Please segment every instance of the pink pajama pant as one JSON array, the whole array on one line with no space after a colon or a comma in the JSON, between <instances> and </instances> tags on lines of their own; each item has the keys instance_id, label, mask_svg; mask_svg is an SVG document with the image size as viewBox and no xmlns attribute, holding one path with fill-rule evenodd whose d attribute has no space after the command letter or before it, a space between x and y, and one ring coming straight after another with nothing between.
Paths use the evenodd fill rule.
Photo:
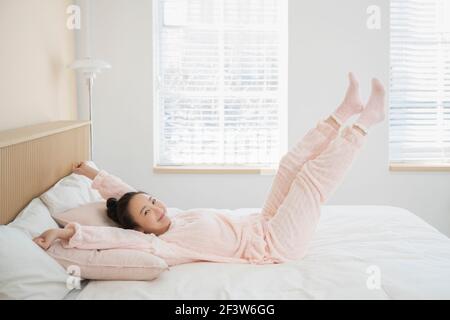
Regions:
<instances>
[{"instance_id":1,"label":"pink pajama pant","mask_svg":"<svg viewBox=\"0 0 450 320\"><path fill-rule=\"evenodd\" d=\"M283 261L294 260L304 257L319 220L321 205L329 199L335 189L339 186L364 142L366 137L352 127L342 128L340 132L325 121L320 121L315 128L311 129L281 160L270 191L264 204L261 217L265 226L264 236L268 255L272 258Z\"/></svg>"}]
</instances>

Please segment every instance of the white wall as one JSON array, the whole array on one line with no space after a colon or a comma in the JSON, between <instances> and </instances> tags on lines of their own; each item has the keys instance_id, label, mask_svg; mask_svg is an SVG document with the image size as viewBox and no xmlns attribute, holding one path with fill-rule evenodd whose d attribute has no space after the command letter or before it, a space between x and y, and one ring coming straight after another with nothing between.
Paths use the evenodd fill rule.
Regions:
<instances>
[{"instance_id":1,"label":"white wall","mask_svg":"<svg viewBox=\"0 0 450 320\"><path fill-rule=\"evenodd\" d=\"M231 208L261 206L268 191L273 177L253 175L192 175L152 174L153 148L152 143L152 5L150 0L93 0L91 4L92 53L95 57L105 59L111 63L113 68L100 76L96 82L94 95L95 141L94 161L100 166L120 176L134 186L154 194L164 200L170 206L183 208L202 207ZM289 145L293 145L319 119L326 116L342 99L346 85L346 72L351 69L360 77L363 97L368 98L370 76L376 76L388 84L389 60L388 0L346 0L338 1L326 0L304 1L291 0L289 11L290 26L289 63ZM367 144L344 183L330 200L329 204L348 204L392 205L406 208L417 214L443 232L450 236L450 175L446 173L393 173L388 171L388 121L371 132ZM366 28L366 8L372 4L380 5L382 12L382 28L378 31L371 31Z\"/></svg>"}]
</instances>

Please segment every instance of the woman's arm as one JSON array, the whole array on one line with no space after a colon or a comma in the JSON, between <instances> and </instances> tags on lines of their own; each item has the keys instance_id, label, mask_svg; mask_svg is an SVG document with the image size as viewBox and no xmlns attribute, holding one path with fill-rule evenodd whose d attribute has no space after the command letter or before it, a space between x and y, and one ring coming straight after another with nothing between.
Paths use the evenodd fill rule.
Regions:
<instances>
[{"instance_id":1,"label":"woman's arm","mask_svg":"<svg viewBox=\"0 0 450 320\"><path fill-rule=\"evenodd\" d=\"M74 173L86 176L93 181L91 186L98 191L105 200L112 197L118 199L124 194L128 192L135 191L135 189L124 182L119 178L106 172L104 169L99 171L94 168L90 167L86 162L82 162L73 166L73 171Z\"/></svg>"},{"instance_id":2,"label":"woman's arm","mask_svg":"<svg viewBox=\"0 0 450 320\"><path fill-rule=\"evenodd\" d=\"M133 230L124 229L113 227L83 226L77 223L70 223L66 225L65 229L73 229L74 231L70 237L62 239L64 248L93 249L145 249L153 251L153 238L156 237L152 234L147 234Z\"/></svg>"},{"instance_id":3,"label":"woman's arm","mask_svg":"<svg viewBox=\"0 0 450 320\"><path fill-rule=\"evenodd\" d=\"M59 239L68 241L75 233L75 228L69 226L69 227L62 229L50 229L46 231L39 236L33 239L34 242L38 245L45 250L46 250L51 246L54 241Z\"/></svg>"},{"instance_id":4,"label":"woman's arm","mask_svg":"<svg viewBox=\"0 0 450 320\"><path fill-rule=\"evenodd\" d=\"M136 231L110 227L82 226L76 223L68 223L64 229L52 229L48 230L32 240L46 251L57 239L62 240L62 243L65 248L92 249L144 249L153 252L153 247L154 243L153 239L154 235L149 235Z\"/></svg>"},{"instance_id":5,"label":"woman's arm","mask_svg":"<svg viewBox=\"0 0 450 320\"><path fill-rule=\"evenodd\" d=\"M85 176L93 181L99 172L98 170L90 166L84 161L83 162L79 162L72 165L72 172L77 174Z\"/></svg>"}]
</instances>

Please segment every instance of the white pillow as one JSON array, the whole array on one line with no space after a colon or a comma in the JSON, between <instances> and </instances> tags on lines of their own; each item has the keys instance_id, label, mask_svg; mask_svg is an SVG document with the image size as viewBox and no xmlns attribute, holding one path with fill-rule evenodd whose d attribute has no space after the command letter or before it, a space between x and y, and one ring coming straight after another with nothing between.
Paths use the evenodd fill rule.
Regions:
<instances>
[{"instance_id":1,"label":"white pillow","mask_svg":"<svg viewBox=\"0 0 450 320\"><path fill-rule=\"evenodd\" d=\"M66 284L68 276L63 268L43 250L38 246L21 230L8 226L0 226L0 296L4 299L63 299L70 290Z\"/></svg>"},{"instance_id":2,"label":"white pillow","mask_svg":"<svg viewBox=\"0 0 450 320\"><path fill-rule=\"evenodd\" d=\"M30 202L8 226L20 229L28 234L29 238L33 238L39 235L43 232L49 229L58 228L58 226L54 219L52 218L48 209L44 204L39 198L35 198Z\"/></svg>"},{"instance_id":3,"label":"white pillow","mask_svg":"<svg viewBox=\"0 0 450 320\"><path fill-rule=\"evenodd\" d=\"M61 212L75 208L91 202L101 201L102 198L98 191L91 187L92 180L84 176L76 174L70 174L59 181L50 189L40 196L40 198L47 207L51 214L61 213ZM97 168L94 163L89 162L90 165Z\"/></svg>"}]
</instances>

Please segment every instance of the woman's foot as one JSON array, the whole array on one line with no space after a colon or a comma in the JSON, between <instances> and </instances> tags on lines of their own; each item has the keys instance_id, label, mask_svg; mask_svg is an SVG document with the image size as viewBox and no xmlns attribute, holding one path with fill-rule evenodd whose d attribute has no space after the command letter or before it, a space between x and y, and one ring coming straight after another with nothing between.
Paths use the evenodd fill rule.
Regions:
<instances>
[{"instance_id":1,"label":"woman's foot","mask_svg":"<svg viewBox=\"0 0 450 320\"><path fill-rule=\"evenodd\" d=\"M374 78L372 81L372 90L371 95L368 101L366 106L362 112L359 118L354 125L361 129L367 134L368 129L377 123L382 122L385 118L385 90L383 85L379 80Z\"/></svg>"},{"instance_id":2,"label":"woman's foot","mask_svg":"<svg viewBox=\"0 0 450 320\"><path fill-rule=\"evenodd\" d=\"M351 71L348 75L349 79L349 85L344 99L340 106L333 112L332 117L340 126L347 121L350 117L361 112L363 109L363 104L359 92L359 84L354 75Z\"/></svg>"}]
</instances>

